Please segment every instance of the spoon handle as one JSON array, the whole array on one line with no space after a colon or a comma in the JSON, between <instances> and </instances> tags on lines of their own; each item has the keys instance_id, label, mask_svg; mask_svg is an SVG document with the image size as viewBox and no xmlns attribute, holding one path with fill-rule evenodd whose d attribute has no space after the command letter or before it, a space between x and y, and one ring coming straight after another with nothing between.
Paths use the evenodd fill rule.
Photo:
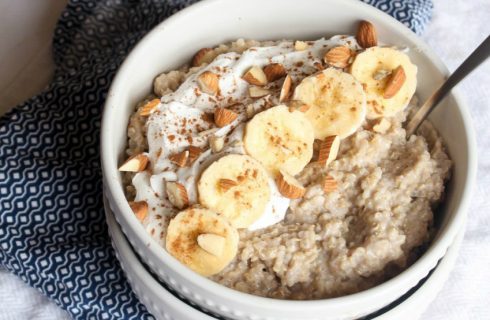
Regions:
<instances>
[{"instance_id":1,"label":"spoon handle","mask_svg":"<svg viewBox=\"0 0 490 320\"><path fill-rule=\"evenodd\" d=\"M430 113L452 89L455 86L471 72L475 69L489 57L490 53L490 36L488 36L484 42L472 53L442 85L439 89L435 91L409 121L406 127L407 138L415 132L420 125Z\"/></svg>"}]
</instances>

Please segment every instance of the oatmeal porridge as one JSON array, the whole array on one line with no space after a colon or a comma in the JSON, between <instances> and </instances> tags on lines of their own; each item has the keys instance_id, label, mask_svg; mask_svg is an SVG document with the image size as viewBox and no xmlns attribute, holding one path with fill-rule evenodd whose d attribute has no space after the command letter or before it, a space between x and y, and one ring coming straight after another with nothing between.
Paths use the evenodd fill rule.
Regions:
<instances>
[{"instance_id":1,"label":"oatmeal porridge","mask_svg":"<svg viewBox=\"0 0 490 320\"><path fill-rule=\"evenodd\" d=\"M374 27L364 21L356 36L338 36L311 41L267 41L241 40L198 51L188 66L160 74L154 81L154 93L139 103L129 121L127 159L121 166L130 207L151 236L174 257L192 270L230 288L257 295L285 299L317 299L340 296L368 289L398 274L415 261L432 239L434 211L443 196L445 183L449 179L451 164L440 136L427 121L415 135L407 137L402 123L416 108L417 69L403 49L378 44L372 33L364 34L362 30Z\"/></svg>"}]
</instances>

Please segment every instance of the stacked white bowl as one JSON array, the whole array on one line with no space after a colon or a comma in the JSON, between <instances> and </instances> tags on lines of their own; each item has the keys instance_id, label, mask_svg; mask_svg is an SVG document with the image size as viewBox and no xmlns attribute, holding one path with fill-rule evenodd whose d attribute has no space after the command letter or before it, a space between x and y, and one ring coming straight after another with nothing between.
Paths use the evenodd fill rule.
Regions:
<instances>
[{"instance_id":1,"label":"stacked white bowl","mask_svg":"<svg viewBox=\"0 0 490 320\"><path fill-rule=\"evenodd\" d=\"M127 238L138 255L163 282L188 300L205 309L232 319L280 320L287 319L354 319L374 312L394 301L412 288L432 270L443 256L464 224L469 199L476 169L475 141L467 109L456 92L444 101L444 106L437 109L430 118L444 139L454 164L452 177L444 205L438 213L440 220L438 232L429 248L413 265L396 277L369 290L339 298L304 301L277 300L250 295L227 288L197 274L182 265L153 240L133 214L124 195L118 164L124 160L127 140L127 123L136 103L150 93L153 79L162 71L175 69L187 62L198 49L239 38L247 38L260 40L281 39L313 39L336 34L353 34L359 20L369 20L376 25L379 38L384 42L410 48L409 55L419 69L417 95L424 101L443 80L448 72L436 55L415 35L402 24L380 11L357 0L311 0L307 1L285 0L206 0L198 3L176 14L156 27L135 47L117 73L108 95L103 117L101 149L105 191L109 206Z\"/></svg>"}]
</instances>

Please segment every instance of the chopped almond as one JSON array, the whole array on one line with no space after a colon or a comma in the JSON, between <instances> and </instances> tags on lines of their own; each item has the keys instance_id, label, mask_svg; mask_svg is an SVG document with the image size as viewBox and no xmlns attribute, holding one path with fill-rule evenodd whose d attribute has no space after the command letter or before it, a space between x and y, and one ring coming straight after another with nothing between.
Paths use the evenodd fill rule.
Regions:
<instances>
[{"instance_id":1,"label":"chopped almond","mask_svg":"<svg viewBox=\"0 0 490 320\"><path fill-rule=\"evenodd\" d=\"M253 66L244 74L242 78L250 84L260 86L267 84L267 78L264 72L261 68L257 66Z\"/></svg>"},{"instance_id":2,"label":"chopped almond","mask_svg":"<svg viewBox=\"0 0 490 320\"><path fill-rule=\"evenodd\" d=\"M322 188L325 193L329 193L336 190L337 188L337 183L335 179L329 175L328 175L323 179L322 184Z\"/></svg>"},{"instance_id":3,"label":"chopped almond","mask_svg":"<svg viewBox=\"0 0 490 320\"><path fill-rule=\"evenodd\" d=\"M285 76L285 78L281 88L279 100L281 102L283 102L287 100L290 94L292 84L292 80L289 74Z\"/></svg>"},{"instance_id":4,"label":"chopped almond","mask_svg":"<svg viewBox=\"0 0 490 320\"><path fill-rule=\"evenodd\" d=\"M304 187L292 176L281 170L278 175L276 179L276 183L279 191L284 197L291 199L295 199L300 198L304 195L306 191Z\"/></svg>"},{"instance_id":5,"label":"chopped almond","mask_svg":"<svg viewBox=\"0 0 490 320\"><path fill-rule=\"evenodd\" d=\"M182 152L174 154L169 156L169 160L173 163L180 167L184 167L187 165L187 161L189 157L189 150L188 152L187 150Z\"/></svg>"},{"instance_id":6,"label":"chopped almond","mask_svg":"<svg viewBox=\"0 0 490 320\"><path fill-rule=\"evenodd\" d=\"M145 170L149 160L147 156L145 154L141 153L131 157L124 163L119 167L119 171L130 172L140 172Z\"/></svg>"},{"instance_id":7,"label":"chopped almond","mask_svg":"<svg viewBox=\"0 0 490 320\"><path fill-rule=\"evenodd\" d=\"M201 65L204 63L209 63L214 59L213 50L212 48L203 48L196 52L196 53L193 58L191 63L193 67L196 67Z\"/></svg>"},{"instance_id":8,"label":"chopped almond","mask_svg":"<svg viewBox=\"0 0 490 320\"><path fill-rule=\"evenodd\" d=\"M282 64L276 63L272 63L264 67L263 71L265 74L268 82L272 82L281 78L285 76L286 74L286 70Z\"/></svg>"},{"instance_id":9,"label":"chopped almond","mask_svg":"<svg viewBox=\"0 0 490 320\"><path fill-rule=\"evenodd\" d=\"M257 98L265 96L271 93L270 92L268 89L256 86L250 86L249 89L249 96L253 98Z\"/></svg>"},{"instance_id":10,"label":"chopped almond","mask_svg":"<svg viewBox=\"0 0 490 320\"><path fill-rule=\"evenodd\" d=\"M217 75L216 74L209 71L205 71L199 75L197 81L198 85L202 92L212 95L216 95L218 93L219 89L219 79Z\"/></svg>"},{"instance_id":11,"label":"chopped almond","mask_svg":"<svg viewBox=\"0 0 490 320\"><path fill-rule=\"evenodd\" d=\"M212 152L216 153L221 151L223 149L224 145L224 139L223 137L211 136L209 138L210 149L211 147Z\"/></svg>"},{"instance_id":12,"label":"chopped almond","mask_svg":"<svg viewBox=\"0 0 490 320\"><path fill-rule=\"evenodd\" d=\"M216 108L214 114L214 121L216 125L217 126L221 128L231 123L238 117L237 113L231 110L224 108Z\"/></svg>"},{"instance_id":13,"label":"chopped almond","mask_svg":"<svg viewBox=\"0 0 490 320\"><path fill-rule=\"evenodd\" d=\"M146 201L140 201L134 202L133 201L129 202L129 204L130 207L139 221L143 221L146 217L148 213L148 205Z\"/></svg>"},{"instance_id":14,"label":"chopped almond","mask_svg":"<svg viewBox=\"0 0 490 320\"><path fill-rule=\"evenodd\" d=\"M191 164L200 156L203 151L201 148L194 146L190 146L188 149L189 154L188 156L189 164Z\"/></svg>"},{"instance_id":15,"label":"chopped almond","mask_svg":"<svg viewBox=\"0 0 490 320\"><path fill-rule=\"evenodd\" d=\"M319 147L318 162L326 166L328 166L332 161L336 159L339 150L340 144L340 139L339 137L335 135L336 136L330 136L321 141Z\"/></svg>"},{"instance_id":16,"label":"chopped almond","mask_svg":"<svg viewBox=\"0 0 490 320\"><path fill-rule=\"evenodd\" d=\"M334 67L341 68L345 68L348 66L350 58L352 53L351 51L348 47L344 46L338 46L331 49L326 53L324 58L325 62Z\"/></svg>"},{"instance_id":17,"label":"chopped almond","mask_svg":"<svg viewBox=\"0 0 490 320\"><path fill-rule=\"evenodd\" d=\"M181 184L177 182L167 181L166 184L166 192L169 200L172 204L173 205L179 209L182 209L188 206L189 202L187 191L185 187Z\"/></svg>"},{"instance_id":18,"label":"chopped almond","mask_svg":"<svg viewBox=\"0 0 490 320\"><path fill-rule=\"evenodd\" d=\"M149 116L158 106L160 102L160 99L156 98L157 99L152 99L139 109L139 115L144 116Z\"/></svg>"},{"instance_id":19,"label":"chopped almond","mask_svg":"<svg viewBox=\"0 0 490 320\"><path fill-rule=\"evenodd\" d=\"M209 253L217 257L220 257L223 253L224 248L225 246L226 240L224 237L217 235L207 233L209 234L202 234L198 235L197 240L198 245L204 250Z\"/></svg>"}]
</instances>

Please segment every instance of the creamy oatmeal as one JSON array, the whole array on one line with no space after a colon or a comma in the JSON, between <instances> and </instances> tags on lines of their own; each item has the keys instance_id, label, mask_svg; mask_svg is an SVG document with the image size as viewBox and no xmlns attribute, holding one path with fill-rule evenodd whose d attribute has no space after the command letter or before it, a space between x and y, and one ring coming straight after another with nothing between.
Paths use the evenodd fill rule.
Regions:
<instances>
[{"instance_id":1,"label":"creamy oatmeal","mask_svg":"<svg viewBox=\"0 0 490 320\"><path fill-rule=\"evenodd\" d=\"M440 137L430 123L425 123L418 134L407 139L403 124L408 114L415 109L416 67L402 50L385 46L377 46L376 39L361 32L356 37L341 36L313 41L267 41L239 40L210 49L200 49L189 66L160 74L154 81L154 93L139 104L128 125L128 159L121 167L131 208L150 234L177 259L193 270L231 288L262 296L287 299L315 299L345 295L372 287L396 275L414 262L431 239L434 210L443 196L444 186L449 177L451 164Z\"/></svg>"}]
</instances>

